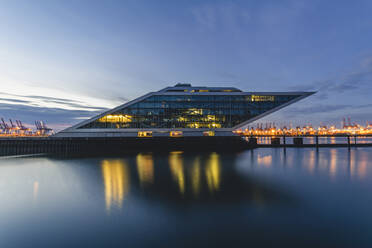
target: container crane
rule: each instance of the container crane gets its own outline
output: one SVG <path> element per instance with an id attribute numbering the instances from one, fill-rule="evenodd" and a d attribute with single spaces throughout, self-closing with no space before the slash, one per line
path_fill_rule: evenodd
<path id="1" fill-rule="evenodd" d="M 42 135 L 46 135 L 53 134 L 53 129 L 50 128 L 46 126 L 46 124 L 42 121 L 35 121 L 35 125 L 37 130 L 37 134 Z"/>
<path id="2" fill-rule="evenodd" d="M 6 122 L 5 122 L 3 118 L 1 118 L 3 128 L 5 133 L 8 134 L 10 133 L 10 128 Z"/>
<path id="3" fill-rule="evenodd" d="M 16 123 L 18 128 L 22 133 L 23 134 L 31 134 L 32 132 L 32 130 L 31 129 L 24 126 L 20 120 L 16 120 Z"/>
<path id="4" fill-rule="evenodd" d="M 18 134 L 19 132 L 19 128 L 15 125 L 14 124 L 12 120 L 10 119 L 9 118 L 10 124 L 10 130 L 12 134 Z"/>

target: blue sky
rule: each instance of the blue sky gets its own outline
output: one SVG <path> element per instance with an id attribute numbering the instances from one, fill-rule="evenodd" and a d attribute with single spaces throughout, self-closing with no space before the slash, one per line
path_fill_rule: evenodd
<path id="1" fill-rule="evenodd" d="M 32 1 L 4 0 L 0 9 L 0 116 L 22 120 L 30 124 L 36 119 L 46 120 L 51 126 L 60 129 L 146 93 L 180 82 L 204 86 L 233 86 L 246 91 L 275 91 L 318 90 L 317 94 L 267 117 L 259 122 L 268 122 L 302 124 L 337 123 L 345 116 L 359 122 L 372 121 L 372 1 L 300 1 L 191 1 L 68 1 Z"/>

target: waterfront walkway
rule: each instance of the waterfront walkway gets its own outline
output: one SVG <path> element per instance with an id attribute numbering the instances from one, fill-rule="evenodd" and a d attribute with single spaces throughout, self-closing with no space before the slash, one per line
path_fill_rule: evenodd
<path id="1" fill-rule="evenodd" d="M 284 136 L 253 136 L 247 137 L 243 136 L 213 137 L 181 137 L 173 138 L 169 137 L 163 138 L 141 138 L 139 137 L 131 138 L 58 138 L 51 137 L 4 137 L 0 138 L 0 156 L 38 154 L 63 154 L 67 155 L 72 154 L 96 155 L 112 153 L 119 154 L 130 151 L 157 151 L 192 150 L 200 151 L 204 150 L 225 151 L 235 151 L 265 147 L 271 148 L 284 147 L 313 147 L 317 148 L 326 147 L 361 147 L 372 146 L 372 137 L 364 136 L 296 136 L 292 137 Z"/>

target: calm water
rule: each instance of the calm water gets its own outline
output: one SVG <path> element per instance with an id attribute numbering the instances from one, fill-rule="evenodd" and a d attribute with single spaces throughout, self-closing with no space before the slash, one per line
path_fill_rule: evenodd
<path id="1" fill-rule="evenodd" d="M 0 159 L 0 247 L 122 247 L 261 247 L 266 246 L 281 247 L 372 247 L 372 149 L 362 148 L 312 149 L 271 149 L 267 148 L 234 154 L 173 152 L 169 153 L 144 153 L 125 155 L 120 157 L 78 158 L 21 157 Z"/>

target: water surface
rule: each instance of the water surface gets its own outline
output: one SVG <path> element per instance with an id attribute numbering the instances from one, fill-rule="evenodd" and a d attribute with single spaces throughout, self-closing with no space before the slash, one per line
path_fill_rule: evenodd
<path id="1" fill-rule="evenodd" d="M 31 157 L 9 157 L 0 159 L 0 247 L 124 247 L 263 247 L 267 246 L 306 247 L 372 247 L 372 216 L 370 212 L 372 201 L 372 149 L 368 148 L 322 148 L 318 150 L 312 148 L 268 149 L 264 148 L 237 153 L 190 153 L 179 151 L 167 153 L 147 153 L 125 154 L 119 157 L 73 158 Z"/>

